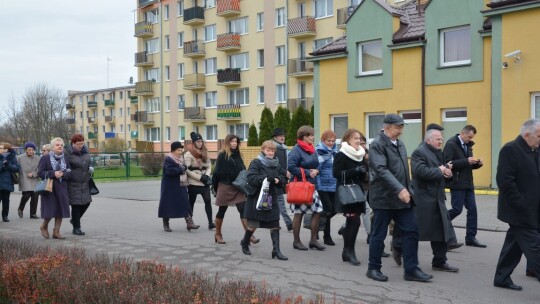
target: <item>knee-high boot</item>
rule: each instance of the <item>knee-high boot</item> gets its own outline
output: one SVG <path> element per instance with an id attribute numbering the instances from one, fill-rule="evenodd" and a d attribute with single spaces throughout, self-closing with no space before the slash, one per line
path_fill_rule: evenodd
<path id="1" fill-rule="evenodd" d="M 251 255 L 250 249 L 249 248 L 250 240 L 254 232 L 246 228 L 244 236 L 240 243 L 241 244 L 242 252 L 246 255 Z"/>
<path id="2" fill-rule="evenodd" d="M 345 244 L 343 251 L 342 256 L 343 261 L 351 263 L 353 265 L 357 266 L 361 264 L 358 260 L 355 253 L 355 245 L 357 236 L 359 229 L 360 224 L 359 219 L 350 219 L 347 223 L 343 236 L 344 236 Z"/>
<path id="3" fill-rule="evenodd" d="M 224 244 L 226 243 L 223 238 L 222 235 L 221 230 L 222 232 L 222 227 L 223 219 L 216 218 L 215 221 L 216 226 L 215 235 L 215 242 L 219 244 Z"/>
<path id="4" fill-rule="evenodd" d="M 288 258 L 282 254 L 280 250 L 279 237 L 279 230 L 277 229 L 272 229 L 271 231 L 270 229 L 271 238 L 273 246 L 272 254 L 272 258 L 273 260 L 276 256 L 279 260 L 288 260 Z"/>
<path id="5" fill-rule="evenodd" d="M 260 242 L 260 239 L 257 239 L 253 234 L 255 230 L 256 229 L 254 229 L 250 238 L 250 242 L 254 244 L 256 244 Z M 248 231 L 247 223 L 247 219 L 243 218 L 241 220 L 244 230 Z"/>
<path id="6" fill-rule="evenodd" d="M 323 240 L 324 240 L 324 244 L 331 246 L 335 246 L 335 243 L 332 238 L 330 233 L 331 219 L 333 216 L 332 214 L 328 213 L 326 218 L 326 222 L 325 224 Z"/>

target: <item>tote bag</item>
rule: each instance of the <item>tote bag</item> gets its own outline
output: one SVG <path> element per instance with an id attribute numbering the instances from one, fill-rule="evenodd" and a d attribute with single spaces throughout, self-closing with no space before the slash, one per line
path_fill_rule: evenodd
<path id="1" fill-rule="evenodd" d="M 241 170 L 234 182 L 233 181 L 232 185 L 243 193 L 248 196 L 253 195 L 257 192 L 257 189 L 248 184 L 247 177 L 247 171 L 245 170 Z"/>
<path id="2" fill-rule="evenodd" d="M 48 192 L 52 192 L 52 179 L 47 178 L 43 180 L 41 180 L 39 181 L 34 190 L 34 193 L 39 194 L 37 195 L 43 194 Z"/>
<path id="3" fill-rule="evenodd" d="M 90 177 L 89 181 L 89 185 L 90 195 L 94 195 L 99 194 L 99 190 L 96 185 L 92 177 L 91 179 Z"/>
<path id="4" fill-rule="evenodd" d="M 306 181 L 304 170 L 301 167 L 300 169 L 302 176 L 302 181 L 297 181 L 296 175 L 294 178 L 294 181 L 289 183 L 286 185 L 287 201 L 289 204 L 293 204 L 310 205 L 313 203 L 313 194 L 315 190 L 315 185 L 311 183 Z"/>
<path id="5" fill-rule="evenodd" d="M 353 183 L 349 184 L 345 184 L 345 172 L 342 172 L 342 183 L 337 189 L 335 197 L 336 202 L 344 206 L 352 204 L 364 203 L 366 202 L 366 198 L 361 188 L 358 184 Z"/>

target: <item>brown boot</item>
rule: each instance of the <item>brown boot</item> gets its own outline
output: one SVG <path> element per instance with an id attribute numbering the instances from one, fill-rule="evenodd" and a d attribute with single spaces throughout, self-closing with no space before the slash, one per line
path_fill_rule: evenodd
<path id="1" fill-rule="evenodd" d="M 215 221 L 216 226 L 215 233 L 215 242 L 219 244 L 224 244 L 226 243 L 223 238 L 221 233 L 222 227 L 223 219 L 216 218 Z"/>
<path id="2" fill-rule="evenodd" d="M 260 239 L 258 239 L 253 235 L 251 235 L 250 242 L 254 244 L 256 244 L 260 242 Z M 247 230 L 247 219 L 243 219 L 241 220 L 244 230 Z M 253 229 L 253 233 L 255 230 L 256 229 Z"/>
<path id="3" fill-rule="evenodd" d="M 50 219 L 45 219 L 40 227 L 40 229 L 41 233 L 44 238 L 49 239 L 48 225 L 50 221 Z"/>
<path id="4" fill-rule="evenodd" d="M 186 217 L 185 219 L 187 226 L 187 230 L 190 231 L 192 229 L 197 229 L 201 226 L 199 225 L 195 225 L 191 216 Z"/>
<path id="5" fill-rule="evenodd" d="M 59 232 L 62 221 L 62 218 L 55 218 L 55 222 L 53 232 L 53 239 L 65 239 Z"/>

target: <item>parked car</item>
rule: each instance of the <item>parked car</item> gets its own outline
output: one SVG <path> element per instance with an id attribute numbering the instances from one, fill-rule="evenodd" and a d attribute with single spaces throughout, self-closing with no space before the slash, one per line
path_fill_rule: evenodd
<path id="1" fill-rule="evenodd" d="M 119 154 L 100 154 L 98 155 L 92 155 L 91 158 L 91 162 L 94 167 L 117 167 L 122 165 L 122 160 Z"/>

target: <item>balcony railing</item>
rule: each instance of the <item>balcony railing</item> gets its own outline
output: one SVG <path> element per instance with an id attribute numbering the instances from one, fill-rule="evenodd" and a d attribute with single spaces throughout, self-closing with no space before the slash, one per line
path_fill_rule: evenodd
<path id="1" fill-rule="evenodd" d="M 288 59 L 287 75 L 293 77 L 308 77 L 313 76 L 314 67 L 313 62 L 308 61 L 304 58 L 298 58 L 294 59 Z"/>
<path id="2" fill-rule="evenodd" d="M 153 95 L 153 86 L 154 82 L 152 81 L 146 80 L 148 81 L 144 81 L 136 82 L 135 85 L 135 94 L 143 96 L 148 96 Z"/>
<path id="3" fill-rule="evenodd" d="M 96 117 L 87 117 L 87 122 L 90 124 L 96 124 L 97 122 L 97 121 Z"/>
<path id="4" fill-rule="evenodd" d="M 108 123 L 113 122 L 113 117 L 111 116 L 105 116 L 105 122 L 110 122 Z"/>
<path id="5" fill-rule="evenodd" d="M 295 112 L 297 108 L 301 107 L 308 111 L 310 111 L 313 104 L 313 98 L 311 97 L 305 97 L 303 98 L 288 99 L 287 102 L 287 107 L 291 113 Z"/>
<path id="6" fill-rule="evenodd" d="M 187 107 L 185 108 L 184 109 L 184 120 L 189 121 L 204 121 L 206 120 L 205 113 L 205 109 L 201 107 Z"/>
<path id="7" fill-rule="evenodd" d="M 234 104 L 226 104 L 222 105 L 218 105 L 217 108 L 217 119 L 224 120 L 240 120 L 241 118 L 241 109 L 240 105 Z"/>
<path id="8" fill-rule="evenodd" d="M 116 133 L 114 132 L 105 132 L 105 138 L 108 139 L 116 138 Z"/>
<path id="9" fill-rule="evenodd" d="M 289 37 L 298 38 L 303 38 L 307 37 L 316 36 L 317 32 L 316 31 L 316 21 L 314 17 L 310 16 L 306 16 L 304 17 L 300 17 L 288 20 L 287 29 L 287 33 Z"/>
<path id="10" fill-rule="evenodd" d="M 217 84 L 219 85 L 230 86 L 239 85 L 241 84 L 240 69 L 238 68 L 233 69 L 229 68 L 225 69 L 218 69 L 217 72 Z"/>
<path id="11" fill-rule="evenodd" d="M 156 0 L 138 0 L 138 7 L 141 8 L 148 6 L 156 2 L 159 2 Z"/>
<path id="12" fill-rule="evenodd" d="M 241 47 L 240 38 L 240 34 L 238 33 L 228 33 L 224 34 L 221 34 L 217 36 L 217 50 L 226 51 L 239 50 Z"/>
<path id="13" fill-rule="evenodd" d="M 146 21 L 142 21 L 135 24 L 135 32 L 134 36 L 137 37 L 148 37 L 153 35 L 153 27 L 152 23 Z"/>
<path id="14" fill-rule="evenodd" d="M 141 52 L 135 53 L 135 66 L 139 67 L 148 66 L 152 66 L 153 64 L 153 54 L 148 54 L 147 51 L 145 51 Z"/>
<path id="15" fill-rule="evenodd" d="M 196 6 L 186 9 L 184 9 L 184 19 L 183 24 L 192 25 L 196 25 L 204 23 L 205 20 L 204 15 L 204 7 Z"/>
<path id="16" fill-rule="evenodd" d="M 87 104 L 88 108 L 97 108 L 97 106 L 98 106 L 96 101 L 88 101 Z"/>
<path id="17" fill-rule="evenodd" d="M 135 114 L 135 122 L 138 124 L 154 124 L 154 121 L 149 117 L 150 115 L 146 112 L 148 111 L 137 111 Z"/>
<path id="18" fill-rule="evenodd" d="M 352 14 L 356 8 L 358 6 L 356 5 L 352 5 L 354 6 L 350 6 L 343 8 L 341 8 L 337 10 L 337 28 L 344 28 L 346 27 L 346 23 L 348 19 Z"/>
<path id="19" fill-rule="evenodd" d="M 201 57 L 205 55 L 205 45 L 204 41 L 200 40 L 196 40 L 192 41 L 184 42 L 184 52 L 183 56 L 186 57 L 190 57 L 192 58 L 197 57 Z"/>
<path id="20" fill-rule="evenodd" d="M 115 105 L 115 100 L 113 99 L 108 99 L 104 100 L 104 103 L 106 107 L 114 107 Z"/>
<path id="21" fill-rule="evenodd" d="M 96 139 L 98 138 L 97 133 L 92 132 L 88 132 L 88 139 Z"/>
<path id="22" fill-rule="evenodd" d="M 239 15 L 241 13 L 240 6 L 240 0 L 217 0 L 217 10 L 216 15 L 223 17 L 231 17 Z"/>
<path id="23" fill-rule="evenodd" d="M 205 75 L 201 73 L 197 73 L 195 74 L 188 74 L 184 76 L 184 78 L 183 85 L 184 89 L 195 90 L 204 89 L 205 87 Z"/>
<path id="24" fill-rule="evenodd" d="M 72 104 L 66 104 L 66 110 L 75 110 L 75 106 Z"/>
<path id="25" fill-rule="evenodd" d="M 66 124 L 75 124 L 76 121 L 75 118 L 67 118 L 66 120 Z"/>

